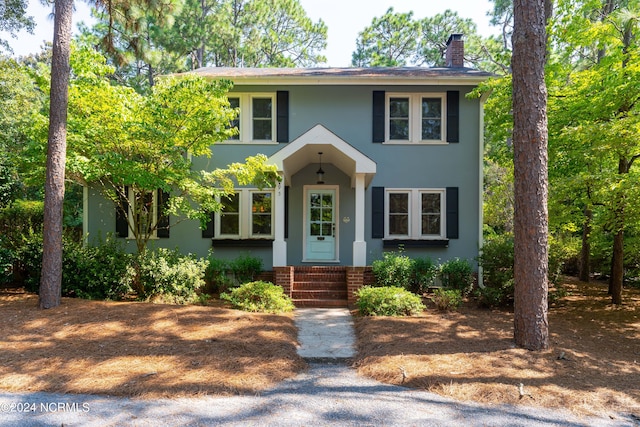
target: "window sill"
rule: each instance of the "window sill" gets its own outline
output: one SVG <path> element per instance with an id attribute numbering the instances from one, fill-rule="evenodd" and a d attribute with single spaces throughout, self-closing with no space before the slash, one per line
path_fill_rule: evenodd
<path id="1" fill-rule="evenodd" d="M 217 247 L 272 247 L 274 239 L 217 239 L 213 238 L 212 241 L 212 246 Z"/>
<path id="2" fill-rule="evenodd" d="M 421 239 L 383 239 L 383 248 L 396 248 L 402 246 L 405 248 L 418 248 L 441 247 L 448 247 L 449 243 L 449 239 L 435 239 L 431 240 Z"/>
<path id="3" fill-rule="evenodd" d="M 449 142 L 445 141 L 386 141 L 382 143 L 384 144 L 382 145 L 415 145 L 430 146 L 449 145 Z"/>

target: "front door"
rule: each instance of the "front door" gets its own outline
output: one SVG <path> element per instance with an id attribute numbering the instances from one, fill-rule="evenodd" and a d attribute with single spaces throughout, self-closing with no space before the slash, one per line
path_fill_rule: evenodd
<path id="1" fill-rule="evenodd" d="M 306 247 L 305 260 L 312 261 L 329 261 L 336 260 L 336 223 L 335 218 L 337 217 L 336 196 L 336 189 L 312 188 L 307 189 L 306 204 L 305 238 L 306 242 Z"/>

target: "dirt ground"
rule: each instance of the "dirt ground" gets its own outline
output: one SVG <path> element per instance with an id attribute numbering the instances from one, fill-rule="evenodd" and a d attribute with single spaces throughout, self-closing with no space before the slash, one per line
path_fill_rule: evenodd
<path id="1" fill-rule="evenodd" d="M 281 316 L 246 313 L 229 309 L 216 302 L 211 306 L 180 306 L 132 302 L 104 302 L 64 298 L 61 307 L 49 310 L 37 310 L 37 296 L 14 291 L 0 292 L 0 389 L 12 391 L 42 391 L 147 397 L 157 397 L 256 393 L 305 370 L 307 364 L 296 355 L 296 330 L 292 315 Z M 570 294 L 549 310 L 551 349 L 543 352 L 531 352 L 513 347 L 512 312 L 479 309 L 470 303 L 451 313 L 438 312 L 431 306 L 422 316 L 411 318 L 355 317 L 359 354 L 355 362 L 359 373 L 386 382 L 427 390 L 464 401 L 523 404 L 568 409 L 580 414 L 627 412 L 640 417 L 640 289 L 625 289 L 623 306 L 611 307 L 603 284 L 567 281 Z"/>
<path id="2" fill-rule="evenodd" d="M 467 304 L 455 312 L 438 312 L 432 306 L 419 318 L 393 318 L 355 317 L 358 340 L 358 357 L 356 364 L 359 373 L 381 381 L 430 391 L 460 400 L 500 404 L 519 404 L 568 409 L 579 414 L 604 414 L 614 412 L 632 413 L 640 421 L 640 289 L 624 289 L 625 304 L 619 307 L 611 306 L 605 283 L 582 283 L 568 279 L 565 284 L 569 294 L 549 310 L 550 350 L 541 352 L 533 352 L 513 347 L 513 312 L 479 309 L 473 304 Z"/>

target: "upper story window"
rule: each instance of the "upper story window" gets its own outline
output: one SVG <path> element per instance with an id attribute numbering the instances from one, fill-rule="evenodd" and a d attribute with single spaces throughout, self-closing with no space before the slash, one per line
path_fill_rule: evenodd
<path id="1" fill-rule="evenodd" d="M 403 93 L 386 93 L 386 125 L 387 134 L 385 140 L 389 142 L 404 143 L 414 143 L 445 142 L 445 117 L 443 113 L 446 109 L 444 93 L 411 94 Z"/>
<path id="2" fill-rule="evenodd" d="M 273 238 L 274 221 L 273 208 L 273 200 L 274 194 L 273 190 L 265 191 L 250 189 L 239 189 L 232 195 L 219 198 L 223 207 L 221 211 L 215 214 L 215 237 L 225 239 L 268 239 Z"/>
<path id="3" fill-rule="evenodd" d="M 386 220 L 386 238 L 395 239 L 440 239 L 445 238 L 445 189 L 387 189 L 385 194 L 386 200 L 385 204 L 386 208 L 385 216 Z"/>
<path id="4" fill-rule="evenodd" d="M 276 109 L 275 94 L 271 93 L 263 94 L 231 94 L 228 96 L 230 107 L 239 109 L 239 114 L 229 125 L 238 129 L 238 133 L 228 140 L 232 142 L 255 143 L 276 142 L 275 133 L 276 135 Z"/>

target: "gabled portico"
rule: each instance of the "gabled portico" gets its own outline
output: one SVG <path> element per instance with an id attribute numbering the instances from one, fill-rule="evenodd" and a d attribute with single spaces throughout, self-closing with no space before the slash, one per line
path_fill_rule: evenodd
<path id="1" fill-rule="evenodd" d="M 376 163 L 345 141 L 323 126 L 318 124 L 270 157 L 268 163 L 276 165 L 282 181 L 277 184 L 275 196 L 275 224 L 273 248 L 273 267 L 287 266 L 287 243 L 285 239 L 285 186 L 290 184 L 292 176 L 305 167 L 317 160 L 319 151 L 323 153 L 322 158 L 323 163 L 332 164 L 350 178 L 351 188 L 355 188 L 355 237 L 353 243 L 352 266 L 366 266 L 367 247 L 365 239 L 365 190 L 371 182 L 376 172 Z"/>

